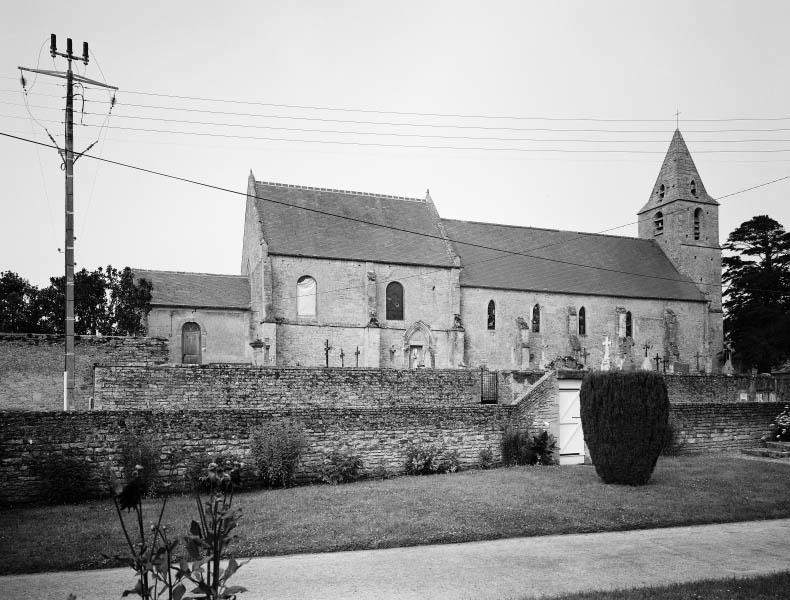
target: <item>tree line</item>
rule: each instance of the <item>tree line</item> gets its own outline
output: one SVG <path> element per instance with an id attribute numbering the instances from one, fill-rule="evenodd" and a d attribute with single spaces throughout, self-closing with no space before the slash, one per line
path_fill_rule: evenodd
<path id="1" fill-rule="evenodd" d="M 152 284 L 145 280 L 136 280 L 130 268 L 117 269 L 109 265 L 90 272 L 85 268 L 75 273 L 74 297 L 75 333 L 81 335 L 145 335 L 145 318 L 150 310 Z M 11 333 L 50 333 L 61 334 L 65 332 L 65 276 L 51 277 L 49 286 L 39 288 L 13 271 L 0 272 L 0 331 Z"/>

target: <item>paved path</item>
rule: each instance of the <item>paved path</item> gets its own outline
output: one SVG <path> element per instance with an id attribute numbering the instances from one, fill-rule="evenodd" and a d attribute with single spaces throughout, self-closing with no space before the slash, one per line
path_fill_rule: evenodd
<path id="1" fill-rule="evenodd" d="M 790 519 L 608 533 L 519 538 L 491 541 L 365 551 L 255 558 L 235 575 L 233 581 L 253 591 L 239 595 L 239 600 L 290 599 L 430 599 L 435 600 L 524 598 L 590 590 L 657 585 L 703 579 L 755 575 L 790 569 Z M 77 593 L 78 600 L 117 600 L 122 590 L 134 583 L 129 568 L 0 577 L 2 598 L 48 600 L 64 600 L 69 592 Z"/>

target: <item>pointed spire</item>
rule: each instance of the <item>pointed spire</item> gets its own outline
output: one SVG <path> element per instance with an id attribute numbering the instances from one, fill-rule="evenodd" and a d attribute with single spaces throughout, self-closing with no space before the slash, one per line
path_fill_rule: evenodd
<path id="1" fill-rule="evenodd" d="M 638 213 L 640 213 L 657 205 L 662 205 L 679 199 L 710 204 L 719 204 L 708 195 L 698 171 L 680 130 L 676 128 L 660 170 L 649 200 Z"/>

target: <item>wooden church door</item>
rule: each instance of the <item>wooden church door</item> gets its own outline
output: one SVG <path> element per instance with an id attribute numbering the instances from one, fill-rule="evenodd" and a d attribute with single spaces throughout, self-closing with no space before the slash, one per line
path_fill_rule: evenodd
<path id="1" fill-rule="evenodd" d="M 184 324 L 182 330 L 182 364 L 201 364 L 201 335 L 200 326 L 196 323 L 190 322 Z"/>

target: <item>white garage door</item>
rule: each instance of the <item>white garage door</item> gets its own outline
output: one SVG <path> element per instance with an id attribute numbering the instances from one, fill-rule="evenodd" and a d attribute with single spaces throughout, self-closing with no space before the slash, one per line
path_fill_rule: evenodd
<path id="1" fill-rule="evenodd" d="M 575 379 L 560 379 L 559 384 L 559 435 L 560 465 L 575 464 L 580 464 L 584 462 L 584 442 L 581 422 L 579 392 L 581 385 L 581 380 Z"/>

